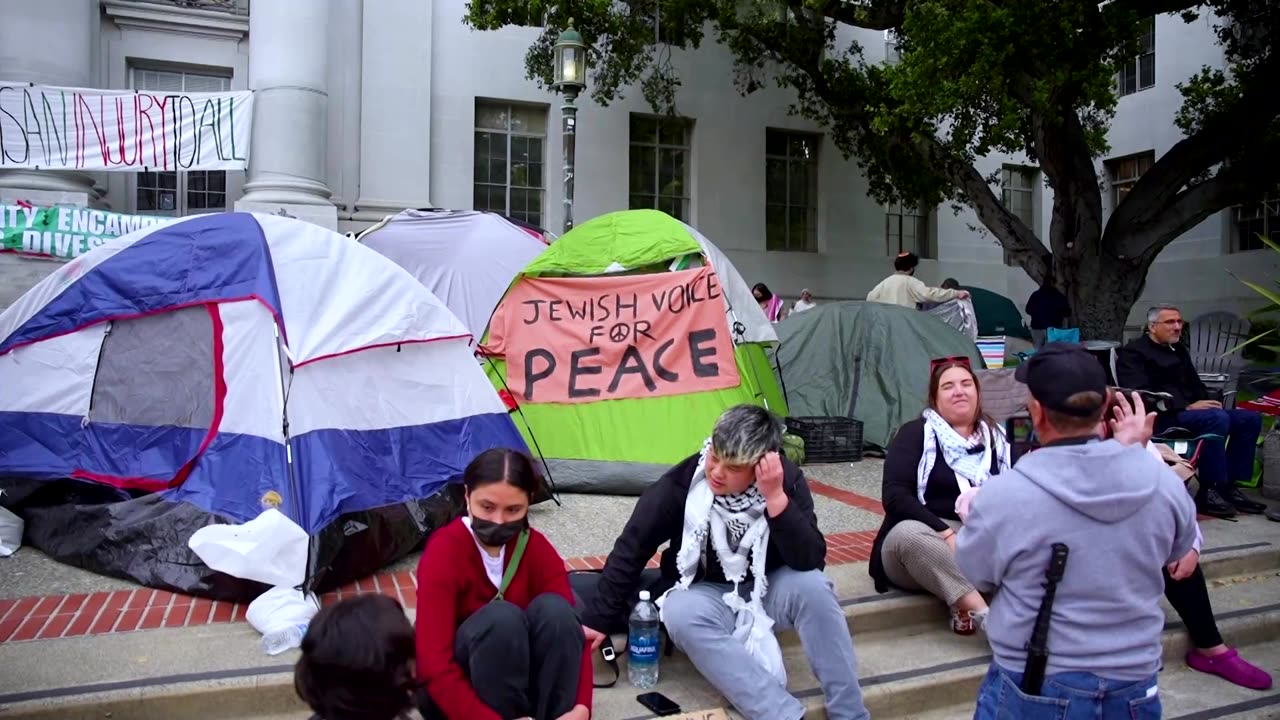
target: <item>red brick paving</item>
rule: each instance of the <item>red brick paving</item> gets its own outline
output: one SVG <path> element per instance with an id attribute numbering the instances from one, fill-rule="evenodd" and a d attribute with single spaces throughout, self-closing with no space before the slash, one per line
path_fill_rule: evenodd
<path id="1" fill-rule="evenodd" d="M 73 637 L 169 627 L 181 627 L 244 621 L 247 605 L 192 597 L 144 588 L 87 594 L 57 595 L 0 599 L 0 643 Z M 322 604 L 329 605 L 343 598 L 366 593 L 381 593 L 397 599 L 407 608 L 416 606 L 416 578 L 412 571 L 382 573 L 362 579 L 320 597 Z M 826 535 L 828 566 L 868 561 L 876 531 L 857 531 Z M 810 487 L 813 493 L 877 514 L 883 514 L 880 501 L 810 479 Z M 568 559 L 565 566 L 571 570 L 601 570 L 607 556 L 597 555 Z M 655 555 L 646 565 L 650 568 L 657 568 L 659 556 Z"/>

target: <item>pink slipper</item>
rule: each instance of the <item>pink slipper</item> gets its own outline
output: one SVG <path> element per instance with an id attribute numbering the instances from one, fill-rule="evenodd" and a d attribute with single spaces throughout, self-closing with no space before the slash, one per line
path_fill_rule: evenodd
<path id="1" fill-rule="evenodd" d="M 1186 659 L 1188 666 L 1195 670 L 1221 677 L 1232 683 L 1255 690 L 1266 690 L 1272 687 L 1272 678 L 1268 673 L 1239 657 L 1237 650 L 1231 649 L 1224 653 L 1210 657 L 1193 650 L 1188 652 Z"/>

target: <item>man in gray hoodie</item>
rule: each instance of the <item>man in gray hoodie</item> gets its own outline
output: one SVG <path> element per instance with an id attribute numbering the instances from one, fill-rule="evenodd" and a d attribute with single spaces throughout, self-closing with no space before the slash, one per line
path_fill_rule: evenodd
<path id="1" fill-rule="evenodd" d="M 1029 410 L 1042 447 L 1020 459 L 1013 468 L 983 485 L 956 540 L 956 564 L 980 591 L 996 591 L 985 626 L 995 658 L 979 693 L 976 720 L 1012 717 L 1025 720 L 1109 717 L 1160 718 L 1161 708 L 1156 686 L 1164 614 L 1158 602 L 1165 588 L 1161 568 L 1186 556 L 1196 537 L 1194 504 L 1180 484 L 1162 476 L 1172 471 L 1141 446 L 1097 439 L 1109 392 L 1101 364 L 1076 345 L 1050 344 L 1018 368 L 1016 378 L 1030 387 Z M 1021 691 L 1028 646 L 1042 598 L 1053 543 L 1063 543 L 1070 549 L 1064 575 L 1058 586 L 1048 637 L 1048 662 L 1039 696 L 1031 697 Z"/>

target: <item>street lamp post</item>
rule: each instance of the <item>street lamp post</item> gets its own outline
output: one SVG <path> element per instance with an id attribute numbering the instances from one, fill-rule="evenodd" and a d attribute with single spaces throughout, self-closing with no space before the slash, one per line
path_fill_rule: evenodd
<path id="1" fill-rule="evenodd" d="M 585 88 L 586 60 L 586 48 L 581 34 L 573 28 L 573 20 L 569 19 L 569 28 L 560 33 L 554 46 L 554 87 L 563 97 L 562 116 L 564 211 L 563 231 L 568 232 L 573 226 L 574 179 L 576 140 L 576 99 Z"/>

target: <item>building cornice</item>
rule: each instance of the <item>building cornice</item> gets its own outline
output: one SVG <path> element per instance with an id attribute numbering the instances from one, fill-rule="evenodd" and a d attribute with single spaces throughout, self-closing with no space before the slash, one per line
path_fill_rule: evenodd
<path id="1" fill-rule="evenodd" d="M 189 36 L 193 35 L 240 41 L 247 37 L 249 30 L 249 17 L 242 15 L 235 15 L 224 12 L 185 7 L 174 4 L 128 0 L 101 0 L 104 13 L 121 29 L 142 29 L 150 31 L 167 32 Z"/>

